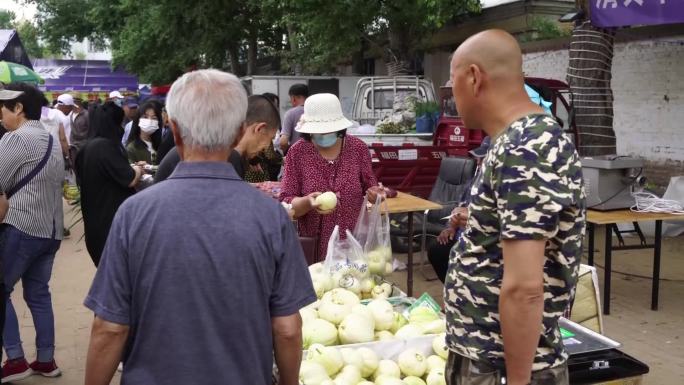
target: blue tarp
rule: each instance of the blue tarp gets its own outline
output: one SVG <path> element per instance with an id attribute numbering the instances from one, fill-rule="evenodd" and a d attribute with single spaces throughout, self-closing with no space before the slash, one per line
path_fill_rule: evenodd
<path id="1" fill-rule="evenodd" d="M 547 101 L 541 97 L 539 93 L 536 92 L 536 91 L 526 84 L 525 83 L 525 88 L 527 92 L 528 95 L 532 101 L 540 106 L 549 114 L 551 114 L 551 107 L 552 103 Z"/>

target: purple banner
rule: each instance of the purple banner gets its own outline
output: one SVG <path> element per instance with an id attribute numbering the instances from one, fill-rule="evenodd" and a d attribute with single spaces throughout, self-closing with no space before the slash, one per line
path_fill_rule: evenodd
<path id="1" fill-rule="evenodd" d="M 109 92 L 115 90 L 121 91 L 138 92 L 138 81 L 137 77 L 118 68 L 111 68 L 110 61 L 62 60 L 35 59 L 33 65 L 35 70 L 46 82 L 40 87 L 45 91 L 75 91 L 98 92 Z"/>
<path id="2" fill-rule="evenodd" d="M 641 25 L 653 25 L 679 23 L 684 23 L 684 0 L 589 0 L 591 7 L 591 18 L 592 24 L 598 27 L 615 27 Z"/>

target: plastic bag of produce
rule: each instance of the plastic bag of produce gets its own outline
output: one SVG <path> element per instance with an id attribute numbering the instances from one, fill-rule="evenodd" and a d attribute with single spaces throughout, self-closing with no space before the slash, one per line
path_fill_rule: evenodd
<path id="1" fill-rule="evenodd" d="M 362 247 L 349 230 L 346 231 L 347 239 L 341 239 L 339 235 L 339 226 L 335 226 L 329 241 L 326 258 L 324 264 L 325 269 L 330 272 L 333 282 L 333 286 L 346 289 L 360 295 L 364 282 L 370 278 L 368 263 Z"/>
<path id="2" fill-rule="evenodd" d="M 390 274 L 393 270 L 390 234 L 390 223 L 388 214 L 383 213 L 382 207 L 387 205 L 386 201 L 378 197 L 375 204 L 369 206 L 367 198 L 365 199 L 356 224 L 353 234 L 362 246 L 369 265 L 370 273 L 374 275 L 383 276 Z"/>
<path id="3" fill-rule="evenodd" d="M 65 179 L 63 183 L 63 196 L 67 201 L 71 202 L 78 199 L 80 195 L 80 191 L 77 184 L 75 174 L 73 170 L 67 171 Z"/>

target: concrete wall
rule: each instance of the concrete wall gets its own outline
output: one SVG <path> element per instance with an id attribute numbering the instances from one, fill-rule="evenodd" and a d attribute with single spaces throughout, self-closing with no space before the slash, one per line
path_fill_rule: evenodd
<path id="1" fill-rule="evenodd" d="M 614 107 L 614 127 L 617 138 L 617 152 L 621 155 L 633 155 L 647 159 L 646 175 L 655 183 L 666 186 L 671 175 L 684 175 L 684 63 L 684 34 L 665 38 L 634 41 L 616 43 L 613 64 L 613 77 L 612 86 L 615 100 Z M 524 70 L 527 76 L 546 77 L 565 80 L 568 61 L 568 50 L 562 49 L 543 52 L 532 52 L 524 55 Z"/>

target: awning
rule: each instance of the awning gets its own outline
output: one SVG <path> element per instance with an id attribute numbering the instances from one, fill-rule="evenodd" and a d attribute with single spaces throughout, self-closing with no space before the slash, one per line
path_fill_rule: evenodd
<path id="1" fill-rule="evenodd" d="M 57 60 L 35 59 L 33 63 L 34 70 L 46 81 L 40 88 L 45 91 L 73 91 L 96 92 L 109 92 L 115 90 L 122 91 L 138 92 L 138 81 L 137 76 L 128 73 L 121 69 L 112 69 L 110 61 L 78 60 Z"/>

